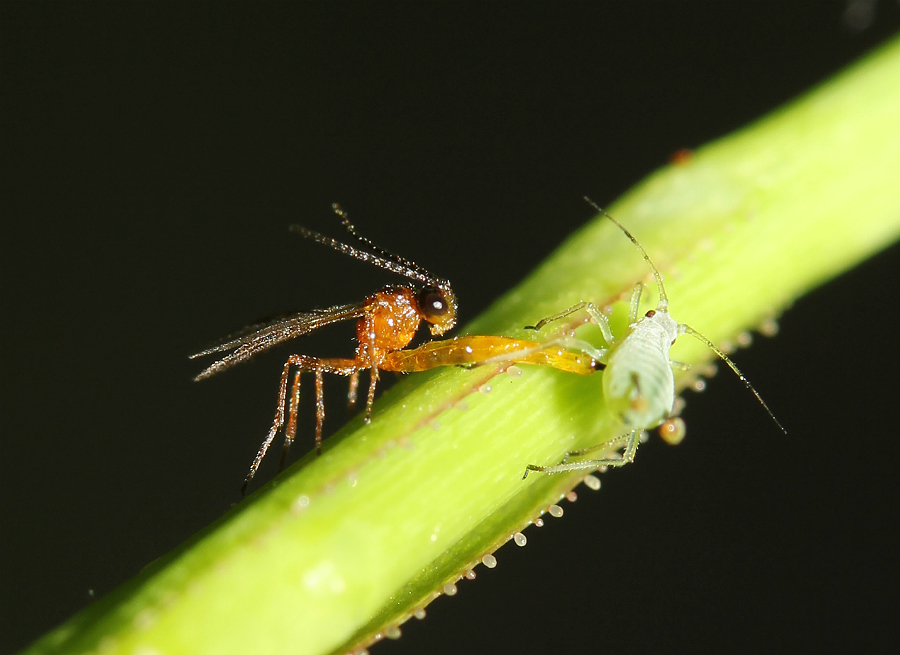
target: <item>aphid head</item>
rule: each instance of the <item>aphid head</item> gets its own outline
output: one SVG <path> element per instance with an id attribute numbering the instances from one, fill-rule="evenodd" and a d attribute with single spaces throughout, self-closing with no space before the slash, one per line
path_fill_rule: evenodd
<path id="1" fill-rule="evenodd" d="M 656 307 L 658 309 L 650 309 L 645 314 L 638 322 L 640 327 L 635 329 L 641 331 L 645 336 L 650 337 L 655 341 L 659 341 L 664 351 L 668 351 L 668 348 L 674 344 L 677 337 L 684 333 L 678 322 L 674 320 L 665 308 Z"/>
<path id="2" fill-rule="evenodd" d="M 425 287 L 417 293 L 416 302 L 422 318 L 428 322 L 431 334 L 437 336 L 443 334 L 455 326 L 457 314 L 457 301 L 448 281 L 438 281 L 437 285 Z"/>

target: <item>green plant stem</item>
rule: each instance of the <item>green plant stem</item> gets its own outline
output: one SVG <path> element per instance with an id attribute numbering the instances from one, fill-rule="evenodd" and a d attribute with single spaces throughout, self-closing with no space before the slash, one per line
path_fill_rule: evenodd
<path id="1" fill-rule="evenodd" d="M 524 365 L 518 378 L 487 366 L 471 370 L 451 368 L 408 376 L 377 401 L 371 425 L 355 419 L 327 443 L 322 457 L 306 457 L 198 536 L 27 649 L 29 653 L 89 652 L 134 654 L 325 653 L 350 650 L 387 626 L 394 626 L 536 517 L 582 478 L 584 474 L 521 477 L 527 463 L 557 463 L 565 451 L 602 442 L 622 432 L 604 408 L 599 374 L 587 378 Z M 895 41 L 854 68 L 756 124 L 698 150 L 689 162 L 659 170 L 608 209 L 641 240 L 666 278 L 671 313 L 720 344 L 775 317 L 802 294 L 893 242 L 900 233 L 900 41 Z M 598 218 L 573 235 L 547 262 L 465 329 L 465 333 L 523 336 L 522 327 L 583 299 L 606 305 L 628 294 L 634 282 L 648 280 L 648 268 L 630 242 L 609 222 Z M 700 344 L 683 336 L 672 357 L 692 365 L 709 360 L 712 354 Z M 597 341 L 597 330 L 585 325 L 578 336 Z M 688 384 L 690 373 L 678 373 L 678 385 Z M 613 318 L 621 330 L 621 310 Z"/>

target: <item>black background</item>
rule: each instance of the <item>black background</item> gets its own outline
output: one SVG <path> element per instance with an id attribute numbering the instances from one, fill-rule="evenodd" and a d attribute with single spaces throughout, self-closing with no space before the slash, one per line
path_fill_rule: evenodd
<path id="1" fill-rule="evenodd" d="M 16 4 L 2 4 L 2 495 L 2 653 L 13 653 L 218 517 L 237 499 L 240 482 L 271 417 L 282 356 L 275 354 L 200 385 L 190 382 L 198 367 L 186 354 L 262 315 L 357 300 L 392 278 L 287 234 L 294 221 L 338 236 L 328 205 L 339 200 L 367 236 L 454 281 L 464 323 L 520 279 L 592 213 L 580 196 L 609 202 L 682 147 L 695 147 L 738 128 L 825 79 L 899 30 L 900 7 L 882 2 L 866 30 L 848 28 L 843 2 L 395 4 Z M 527 532 L 528 547 L 500 549 L 498 567 L 429 606 L 427 620 L 406 624 L 401 641 L 374 646 L 374 653 L 459 652 L 688 651 L 705 644 L 727 650 L 856 650 L 890 642 L 897 599 L 896 376 L 896 247 L 799 302 L 780 322 L 782 332 L 736 357 L 792 434 L 784 440 L 739 383 L 722 373 L 687 409 L 688 439 L 675 449 L 654 441 L 642 448 L 638 465 L 605 476 L 599 494 L 584 489 L 563 518 Z M 310 337 L 302 351 L 322 355 L 351 354 L 350 328 Z M 328 431 L 342 424 L 342 402 L 330 402 Z M 325 391 L 331 399 L 343 395 L 342 381 Z"/>

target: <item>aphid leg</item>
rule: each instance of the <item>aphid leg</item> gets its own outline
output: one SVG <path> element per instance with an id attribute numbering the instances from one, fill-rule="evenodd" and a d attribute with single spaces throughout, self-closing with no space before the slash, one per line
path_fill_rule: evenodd
<path id="1" fill-rule="evenodd" d="M 581 302 L 576 305 L 573 305 L 567 309 L 565 309 L 557 314 L 543 318 L 533 325 L 526 325 L 524 329 L 537 331 L 549 323 L 551 323 L 576 312 L 580 309 L 583 309 L 587 303 Z"/>
<path id="2" fill-rule="evenodd" d="M 642 293 L 643 286 L 640 282 L 635 284 L 630 301 L 629 324 L 635 323 L 637 319 L 639 310 L 639 306 Z"/>
<path id="3" fill-rule="evenodd" d="M 300 398 L 300 386 L 302 370 L 296 370 L 294 376 L 291 398 L 288 414 L 288 422 L 285 431 L 285 442 L 282 451 L 278 470 L 281 471 L 284 467 L 291 445 L 296 436 L 298 411 Z"/>
<path id="4" fill-rule="evenodd" d="M 322 432 L 325 415 L 323 380 L 323 371 L 319 368 L 315 368 L 316 413 L 316 429 L 315 436 L 316 454 L 320 456 L 322 447 Z"/>
<path id="5" fill-rule="evenodd" d="M 355 407 L 358 395 L 357 393 L 358 389 L 359 377 L 358 371 L 355 371 L 350 374 L 348 396 L 347 395 L 348 405 L 348 410 L 352 411 Z"/>
<path id="6" fill-rule="evenodd" d="M 588 342 L 583 340 L 572 337 L 563 337 L 543 345 L 561 345 L 569 349 L 576 350 L 588 355 L 598 362 L 602 360 L 608 351 L 606 348 L 597 348 Z M 602 365 L 604 369 L 606 365 Z"/>
<path id="7" fill-rule="evenodd" d="M 532 329 L 536 331 L 541 330 L 544 325 L 566 317 L 586 307 L 587 302 L 580 302 L 563 311 L 540 320 L 538 323 L 533 326 L 525 326 L 525 329 Z"/>
<path id="8" fill-rule="evenodd" d="M 528 465 L 522 479 L 526 478 L 531 471 L 542 472 L 548 474 L 553 474 L 571 471 L 593 469 L 603 466 L 614 467 L 619 467 L 632 463 L 640 441 L 639 436 L 643 430 L 635 429 L 630 432 L 603 443 L 587 448 L 568 452 L 559 464 L 550 466 Z M 624 443 L 625 449 L 621 458 L 606 458 L 595 460 L 584 460 L 576 462 L 568 462 L 568 458 L 581 456 L 600 449 L 607 450 L 621 447 Z"/>
<path id="9" fill-rule="evenodd" d="M 640 441 L 637 437 L 641 434 L 641 430 L 635 429 L 628 433 L 619 436 L 609 441 L 593 446 L 586 448 L 568 452 L 560 463 L 565 465 L 570 457 L 579 457 L 601 449 L 609 449 L 613 447 L 618 448 L 625 444 L 625 450 L 621 458 L 612 458 L 608 461 L 616 462 L 611 466 L 621 466 L 632 462 L 635 452 Z"/>
<path id="10" fill-rule="evenodd" d="M 549 323 L 563 318 L 583 309 L 588 313 L 592 321 L 601 331 L 604 341 L 609 345 L 614 344 L 614 338 L 611 331 L 607 317 L 594 305 L 589 302 L 583 301 L 559 313 L 543 319 L 533 326 L 526 326 L 525 329 L 530 329 L 539 330 L 545 325 Z M 638 290 L 638 301 L 640 295 Z"/>

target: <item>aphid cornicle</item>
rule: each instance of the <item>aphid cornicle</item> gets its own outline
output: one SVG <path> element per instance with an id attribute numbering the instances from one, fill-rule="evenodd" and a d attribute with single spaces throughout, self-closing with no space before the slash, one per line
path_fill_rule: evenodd
<path id="1" fill-rule="evenodd" d="M 648 311 L 638 319 L 638 314 L 642 285 L 636 284 L 631 295 L 628 332 L 617 339 L 613 335 L 607 318 L 590 302 L 581 302 L 536 324 L 533 329 L 538 330 L 546 324 L 584 309 L 601 331 L 608 348 L 596 349 L 581 341 L 569 340 L 569 346 L 579 346 L 605 366 L 602 383 L 605 402 L 612 413 L 619 418 L 628 430 L 625 434 L 596 446 L 569 452 L 559 464 L 548 466 L 528 465 L 523 478 L 532 470 L 549 474 L 608 466 L 615 467 L 633 462 L 642 430 L 657 427 L 671 419 L 675 400 L 675 390 L 672 366 L 679 366 L 669 359 L 669 350 L 680 335 L 689 334 L 704 343 L 734 371 L 782 431 L 786 432 L 761 397 L 734 363 L 706 337 L 689 326 L 675 321 L 668 312 L 668 301 L 661 276 L 644 248 L 626 228 L 585 196 L 587 202 L 622 230 L 643 255 L 651 270 L 658 288 L 659 300 L 656 308 Z M 585 455 L 598 450 L 617 449 L 623 447 L 622 457 L 607 457 L 600 459 L 568 462 L 569 458 Z M 683 426 L 673 423 L 670 430 L 676 437 L 683 436 Z"/>

